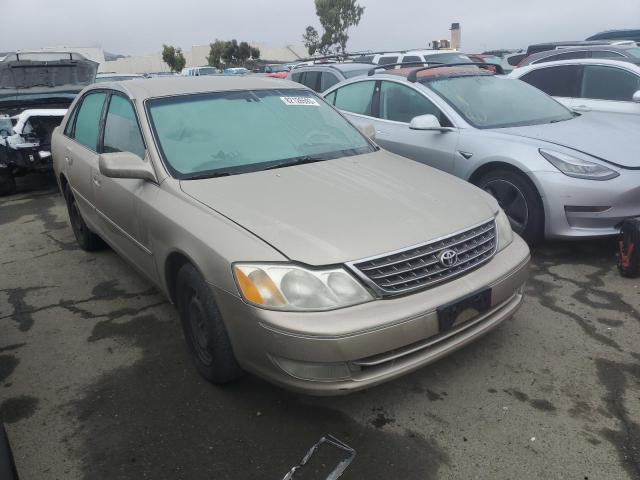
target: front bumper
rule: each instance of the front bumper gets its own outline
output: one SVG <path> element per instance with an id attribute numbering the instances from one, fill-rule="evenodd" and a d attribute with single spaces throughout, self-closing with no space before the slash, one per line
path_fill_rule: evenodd
<path id="1" fill-rule="evenodd" d="M 618 234 L 619 230 L 615 226 L 623 219 L 640 215 L 640 170 L 619 170 L 620 175 L 614 179 L 603 181 L 586 180 L 569 177 L 559 172 L 535 172 L 532 176 L 543 199 L 545 210 L 545 232 L 547 238 L 565 238 L 594 237 Z"/>
<path id="2" fill-rule="evenodd" d="M 316 395 L 333 395 L 358 390 L 393 379 L 441 358 L 484 334 L 514 313 L 521 303 L 530 260 L 528 247 L 517 235 L 514 241 L 485 265 L 457 279 L 424 291 L 401 297 L 386 299 L 328 312 L 282 312 L 257 308 L 249 305 L 236 296 L 219 290 L 214 290 L 237 358 L 243 368 L 289 389 Z M 492 288 L 491 307 L 489 311 L 443 333 L 439 333 L 437 308 L 488 287 Z"/>

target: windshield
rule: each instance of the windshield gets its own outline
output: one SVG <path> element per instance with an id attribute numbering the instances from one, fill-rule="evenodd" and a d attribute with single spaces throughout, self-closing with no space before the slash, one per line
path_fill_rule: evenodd
<path id="1" fill-rule="evenodd" d="M 519 80 L 498 78 L 491 75 L 484 76 L 471 76 L 430 81 L 426 83 L 472 125 L 477 128 L 497 128 L 550 123 L 567 120 L 574 118 L 572 112 L 562 105 L 541 91 Z"/>
<path id="2" fill-rule="evenodd" d="M 151 100 L 147 102 L 150 120 L 163 157 L 175 177 L 185 179 L 197 177 L 244 173 L 261 170 L 278 165 L 286 166 L 283 161 L 297 162 L 323 160 L 370 152 L 374 149 L 364 136 L 331 107 L 308 90 L 277 90 L 235 91 L 192 95 Z"/>
<path id="3" fill-rule="evenodd" d="M 219 73 L 218 69 L 214 67 L 202 67 L 198 69 L 198 73 L 201 75 L 214 75 Z"/>

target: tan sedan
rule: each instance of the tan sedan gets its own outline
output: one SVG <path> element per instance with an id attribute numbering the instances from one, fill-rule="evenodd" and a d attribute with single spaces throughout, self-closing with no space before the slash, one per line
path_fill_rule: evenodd
<path id="1" fill-rule="evenodd" d="M 336 394 L 371 386 L 422 367 L 486 333 L 515 312 L 522 301 L 529 260 L 528 246 L 513 232 L 493 197 L 457 178 L 382 150 L 312 91 L 289 81 L 256 77 L 173 77 L 99 84 L 84 89 L 53 136 L 54 166 L 78 244 L 88 251 L 99 247 L 103 240 L 151 280 L 177 306 L 188 344 L 199 372 L 214 383 L 228 382 L 247 370 L 291 389 L 316 394 Z"/>

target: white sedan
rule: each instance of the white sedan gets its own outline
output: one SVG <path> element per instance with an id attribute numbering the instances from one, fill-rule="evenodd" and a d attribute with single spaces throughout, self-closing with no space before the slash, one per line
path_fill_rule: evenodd
<path id="1" fill-rule="evenodd" d="M 530 65 L 513 70 L 509 76 L 526 82 L 536 87 L 555 98 L 569 108 L 578 112 L 593 111 L 600 111 L 631 114 L 640 114 L 640 66 L 635 63 L 626 61 L 603 59 L 578 59 L 550 62 Z"/>

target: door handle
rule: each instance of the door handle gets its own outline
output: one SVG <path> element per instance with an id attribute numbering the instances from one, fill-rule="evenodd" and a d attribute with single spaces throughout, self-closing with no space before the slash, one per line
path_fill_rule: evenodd
<path id="1" fill-rule="evenodd" d="M 101 187 L 101 181 L 98 175 L 94 175 L 92 178 L 92 180 L 95 186 L 97 187 Z"/>
<path id="2" fill-rule="evenodd" d="M 585 105 L 579 105 L 572 108 L 577 111 L 581 111 L 585 112 L 592 111 L 590 110 L 592 109 Z"/>
<path id="3" fill-rule="evenodd" d="M 71 165 L 73 162 L 71 158 L 69 156 L 65 156 L 65 161 L 67 165 Z"/>

